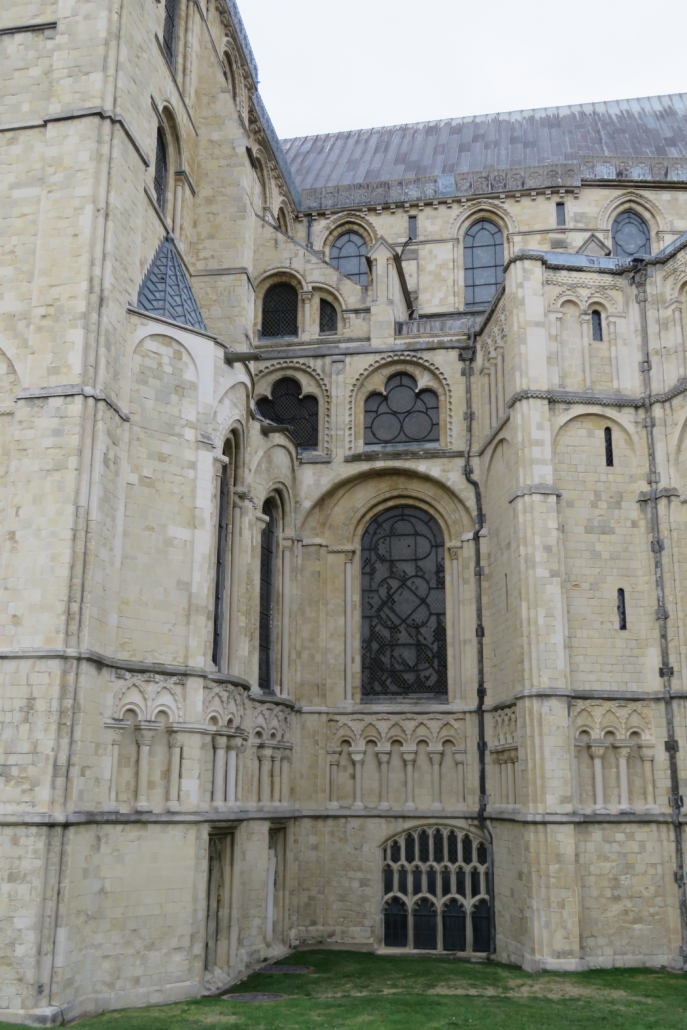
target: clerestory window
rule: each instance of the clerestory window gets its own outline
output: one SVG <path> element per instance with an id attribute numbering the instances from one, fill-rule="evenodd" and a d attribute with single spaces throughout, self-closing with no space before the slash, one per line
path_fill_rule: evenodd
<path id="1" fill-rule="evenodd" d="M 298 447 L 303 450 L 318 449 L 318 426 L 319 406 L 317 398 L 311 395 L 302 396 L 302 388 L 300 383 L 292 377 L 283 377 L 275 382 L 272 387 L 271 396 L 259 398 L 256 403 L 260 413 L 268 420 L 289 427 L 292 436 Z"/>
<path id="2" fill-rule="evenodd" d="M 298 336 L 298 295 L 296 289 L 288 283 L 277 283 L 268 288 L 263 298 L 262 315 L 262 327 L 261 334 L 263 338 L 294 337 Z"/>
<path id="3" fill-rule="evenodd" d="M 471 226 L 465 234 L 464 243 L 465 308 L 487 308 L 503 280 L 504 249 L 502 232 L 494 223 L 486 219 L 480 219 Z"/>
<path id="4" fill-rule="evenodd" d="M 338 318 L 336 308 L 327 300 L 321 298 L 319 313 L 319 328 L 320 334 L 335 333 L 338 331 Z"/>
<path id="5" fill-rule="evenodd" d="M 261 512 L 268 520 L 261 532 L 260 555 L 259 633 L 259 662 L 258 685 L 263 692 L 274 692 L 274 625 L 275 573 L 277 537 L 277 522 L 273 502 L 266 501 Z"/>
<path id="6" fill-rule="evenodd" d="M 622 212 L 613 222 L 611 231 L 613 256 L 629 259 L 651 255 L 651 241 L 650 232 L 647 224 L 642 217 L 632 210 Z"/>
<path id="7" fill-rule="evenodd" d="M 360 234 L 353 231 L 347 231 L 339 236 L 332 245 L 330 251 L 330 262 L 344 275 L 361 285 L 367 285 L 368 279 L 368 271 L 366 258 L 367 250 L 367 245 L 364 239 Z"/>
<path id="8" fill-rule="evenodd" d="M 439 406 L 438 396 L 433 390 L 427 389 L 418 390 L 415 378 L 406 372 L 390 376 L 385 385 L 384 393 L 374 392 L 365 399 L 364 446 L 389 446 L 427 444 L 437 444 L 440 439 Z"/>
<path id="9" fill-rule="evenodd" d="M 177 45 L 178 0 L 165 0 L 165 12 L 163 30 L 163 47 L 166 55 L 173 67 L 175 66 Z"/>

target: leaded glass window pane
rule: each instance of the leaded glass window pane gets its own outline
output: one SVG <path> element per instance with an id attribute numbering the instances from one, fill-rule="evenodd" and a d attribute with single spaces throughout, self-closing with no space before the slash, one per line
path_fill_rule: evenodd
<path id="1" fill-rule="evenodd" d="M 415 950 L 437 950 L 437 914 L 435 905 L 428 898 L 423 898 L 413 907 L 413 945 Z"/>
<path id="2" fill-rule="evenodd" d="M 278 283 L 268 288 L 263 299 L 262 320 L 262 337 L 266 338 L 283 337 L 294 337 L 298 335 L 298 295 L 294 287 L 286 283 Z"/>
<path id="3" fill-rule="evenodd" d="M 176 53 L 177 27 L 178 7 L 178 0 L 165 0 L 165 13 L 163 29 L 163 46 L 165 54 L 174 68 Z"/>
<path id="4" fill-rule="evenodd" d="M 384 393 L 373 392 L 365 400 L 364 442 L 366 446 L 385 446 L 438 443 L 440 439 L 439 404 L 437 393 L 429 389 L 417 390 L 417 383 L 412 375 L 400 373 L 392 376 L 386 381 Z"/>
<path id="5" fill-rule="evenodd" d="M 273 625 L 274 581 L 276 538 L 276 518 L 271 504 L 267 502 L 263 508 L 263 513 L 270 519 L 261 532 L 260 566 L 259 644 L 259 688 L 267 692 L 273 691 Z"/>
<path id="6" fill-rule="evenodd" d="M 451 899 L 444 907 L 442 913 L 443 951 L 451 951 L 464 952 L 467 948 L 467 922 L 465 908 L 455 899 Z"/>
<path id="7" fill-rule="evenodd" d="M 368 279 L 368 271 L 366 258 L 367 250 L 367 244 L 361 235 L 352 231 L 348 231 L 339 236 L 332 245 L 330 251 L 330 261 L 340 272 L 361 285 L 367 285 Z"/>
<path id="8" fill-rule="evenodd" d="M 440 828 L 434 831 L 433 838 L 433 857 L 434 861 L 440 863 L 444 861 L 444 837 L 443 832 Z"/>
<path id="9" fill-rule="evenodd" d="M 601 312 L 595 309 L 592 313 L 592 335 L 593 341 L 599 342 L 603 340 L 603 329 Z"/>
<path id="10" fill-rule="evenodd" d="M 399 948 L 405 948 L 408 944 L 408 917 L 406 904 L 399 897 L 394 897 L 386 904 L 384 912 L 384 942 L 386 947 Z"/>
<path id="11" fill-rule="evenodd" d="M 473 868 L 470 874 L 470 880 L 471 884 L 470 888 L 471 892 L 471 897 L 477 897 L 482 893 L 481 886 L 481 879 L 479 869 Z"/>
<path id="12" fill-rule="evenodd" d="M 168 167 L 167 153 L 164 135 L 160 127 L 157 129 L 156 151 L 154 175 L 154 191 L 157 204 L 160 210 L 164 211 L 167 187 Z"/>
<path id="13" fill-rule="evenodd" d="M 464 243 L 465 308 L 484 308 L 488 307 L 503 279 L 504 249 L 502 232 L 492 221 L 481 219 L 469 228 L 465 236 Z"/>
<path id="14" fill-rule="evenodd" d="M 393 870 L 390 866 L 386 866 L 384 870 L 384 893 L 389 894 L 393 892 Z"/>
<path id="15" fill-rule="evenodd" d="M 478 952 L 488 952 L 490 940 L 490 920 L 489 903 L 484 899 L 479 901 L 472 911 L 472 934 L 473 938 L 472 945 L 473 951 Z"/>
<path id="16" fill-rule="evenodd" d="M 405 836 L 405 860 L 411 864 L 415 859 L 415 839 L 414 834 L 410 833 Z"/>
<path id="17" fill-rule="evenodd" d="M 300 383 L 292 377 L 284 377 L 273 384 L 271 398 L 263 397 L 256 401 L 257 409 L 263 417 L 278 424 L 288 426 L 295 442 L 301 450 L 318 449 L 318 435 L 319 407 L 317 398 L 311 395 L 301 396 L 302 390 Z"/>
<path id="18" fill-rule="evenodd" d="M 362 699 L 418 697 L 444 698 L 447 694 L 447 668 L 443 534 L 436 520 L 426 512 L 409 505 L 385 510 L 369 524 L 363 535 L 361 550 L 362 608 Z"/>
<path id="19" fill-rule="evenodd" d="M 320 299 L 319 328 L 320 334 L 335 333 L 338 331 L 338 320 L 336 308 L 328 300 Z"/>
<path id="20" fill-rule="evenodd" d="M 612 246 L 613 256 L 629 259 L 651 255 L 651 241 L 649 228 L 643 218 L 634 211 L 624 211 L 614 221 L 612 225 Z"/>

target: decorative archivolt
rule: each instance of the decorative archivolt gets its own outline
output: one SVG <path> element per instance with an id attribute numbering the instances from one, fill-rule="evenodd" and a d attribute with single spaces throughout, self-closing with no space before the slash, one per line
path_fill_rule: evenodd
<path id="1" fill-rule="evenodd" d="M 494 711 L 492 715 L 493 723 L 493 743 L 496 745 L 517 744 L 517 711 L 515 705 L 508 708 Z"/>
<path id="2" fill-rule="evenodd" d="M 348 437 L 348 452 L 352 454 L 355 444 L 355 415 L 358 396 L 363 383 L 374 373 L 385 366 L 389 366 L 389 375 L 394 371 L 402 371 L 417 376 L 419 369 L 424 369 L 437 378 L 443 388 L 446 407 L 446 434 L 447 446 L 451 448 L 453 441 L 453 415 L 452 394 L 448 379 L 440 367 L 427 359 L 416 354 L 406 352 L 382 357 L 371 363 L 358 375 L 349 392 L 347 429 Z"/>
<path id="3" fill-rule="evenodd" d="M 561 287 L 548 307 L 553 308 L 558 307 L 565 299 L 573 299 L 579 303 L 583 310 L 588 308 L 590 303 L 596 298 L 602 300 L 611 308 L 617 311 L 620 307 L 618 298 L 612 295 L 624 291 L 623 283 L 609 278 L 597 283 L 596 275 L 593 286 L 590 290 L 590 279 L 580 276 L 547 276 L 545 280 L 546 285 Z"/>
<path id="4" fill-rule="evenodd" d="M 291 715 L 288 709 L 278 705 L 260 704 L 253 707 L 253 715 L 251 736 L 254 743 L 276 743 L 288 741 L 290 737 L 291 721 Z"/>
<path id="5" fill-rule="evenodd" d="M 320 388 L 324 405 L 323 453 L 330 453 L 331 447 L 331 394 L 327 383 L 324 377 L 317 369 L 305 362 L 286 359 L 285 360 L 272 362 L 261 370 L 256 382 L 256 394 L 266 379 L 270 380 L 270 387 L 276 372 L 287 374 L 294 372 L 294 376 L 304 387 L 308 384 L 304 381 L 307 376 L 312 377 Z"/>
<path id="6" fill-rule="evenodd" d="M 376 716 L 372 719 L 352 717 L 344 721 L 330 720 L 328 731 L 329 746 L 339 749 L 346 740 L 355 748 L 364 747 L 368 741 L 373 741 L 376 746 L 388 746 L 395 742 L 400 742 L 404 746 L 415 747 L 421 740 L 432 746 L 442 746 L 447 742 L 455 746 L 465 746 L 465 718 L 458 719 L 448 722 L 444 719 L 408 717 Z"/>
<path id="7" fill-rule="evenodd" d="M 171 677 L 155 674 L 137 674 L 119 671 L 116 676 L 123 681 L 115 692 L 112 708 L 112 716 L 120 719 L 127 710 L 135 711 L 139 720 L 153 720 L 161 713 L 165 713 L 171 722 L 183 721 L 184 709 L 183 689 L 185 682 L 184 677 Z"/>
<path id="8" fill-rule="evenodd" d="M 635 191 L 629 191 L 622 194 L 613 196 L 601 209 L 598 219 L 598 225 L 601 230 L 610 230 L 614 219 L 619 214 L 628 209 L 637 209 L 639 214 L 648 219 L 652 233 L 668 227 L 669 222 L 662 208 L 654 201 Z"/>
<path id="9" fill-rule="evenodd" d="M 328 219 L 324 225 L 317 232 L 314 246 L 316 250 L 325 250 L 325 260 L 328 260 L 327 252 L 334 241 L 341 233 L 349 231 L 358 232 L 365 240 L 369 249 L 376 241 L 378 234 L 376 228 L 370 219 L 361 214 L 346 212 L 337 215 L 332 219 Z"/>
<path id="10" fill-rule="evenodd" d="M 592 739 L 599 739 L 609 733 L 615 734 L 621 739 L 627 739 L 633 735 L 639 735 L 643 739 L 652 739 L 652 722 L 650 705 L 640 702 L 606 701 L 574 701 L 571 712 L 576 737 L 587 732 Z"/>
<path id="11" fill-rule="evenodd" d="M 238 728 L 244 725 L 246 714 L 246 703 L 245 692 L 239 688 L 228 684 L 206 687 L 203 705 L 203 711 L 204 721 L 208 724 L 215 723 L 220 726 L 229 726 L 233 728 Z"/>
<path id="12" fill-rule="evenodd" d="M 504 346 L 506 341 L 507 313 L 507 308 L 504 297 L 491 317 L 487 330 L 480 336 L 480 348 L 483 360 L 487 359 L 492 356 L 495 350 L 500 346 Z"/>
<path id="13" fill-rule="evenodd" d="M 493 201 L 477 199 L 461 208 L 451 223 L 447 234 L 449 238 L 460 238 L 474 222 L 482 218 L 494 221 L 505 235 L 519 231 L 517 223 L 507 208 Z"/>

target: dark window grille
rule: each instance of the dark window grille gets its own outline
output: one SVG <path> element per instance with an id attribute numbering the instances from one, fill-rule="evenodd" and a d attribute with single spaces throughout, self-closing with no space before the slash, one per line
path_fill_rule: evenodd
<path id="1" fill-rule="evenodd" d="M 452 864 L 458 863 L 458 838 L 455 831 L 451 830 L 448 834 L 447 844 L 448 848 L 448 861 Z"/>
<path id="2" fill-rule="evenodd" d="M 405 867 L 399 868 L 398 877 L 398 893 L 408 896 L 408 871 Z"/>
<path id="3" fill-rule="evenodd" d="M 427 894 L 437 898 L 437 874 L 435 868 L 430 868 L 427 872 Z"/>
<path id="4" fill-rule="evenodd" d="M 391 376 L 387 381 L 384 393 L 374 392 L 365 399 L 364 432 L 364 445 L 369 446 L 396 446 L 400 445 L 438 443 L 440 439 L 439 404 L 437 393 L 429 389 L 417 390 L 417 382 L 410 374 L 402 373 Z"/>
<path id="5" fill-rule="evenodd" d="M 472 948 L 474 952 L 488 952 L 490 943 L 490 919 L 489 904 L 485 899 L 481 899 L 474 907 L 471 914 L 472 928 Z"/>
<path id="6" fill-rule="evenodd" d="M 617 607 L 619 626 L 619 630 L 627 630 L 626 604 L 625 597 L 625 592 L 623 588 L 619 588 L 617 591 Z"/>
<path id="7" fill-rule="evenodd" d="M 423 890 L 422 885 L 422 870 L 418 868 L 414 868 L 412 871 L 412 881 L 413 895 L 415 896 L 422 893 Z"/>
<path id="8" fill-rule="evenodd" d="M 504 249 L 502 231 L 492 222 L 482 218 L 467 230 L 464 241 L 465 308 L 487 308 L 503 280 Z"/>
<path id="9" fill-rule="evenodd" d="M 565 202 L 556 202 L 556 226 L 566 226 L 566 219 Z"/>
<path id="10" fill-rule="evenodd" d="M 174 68 L 176 56 L 177 38 L 178 0 L 165 0 L 165 12 L 163 30 L 163 46 L 165 54 Z"/>
<path id="11" fill-rule="evenodd" d="M 456 894 L 463 898 L 467 898 L 466 883 L 466 875 L 464 869 L 459 869 L 456 874 Z"/>
<path id="12" fill-rule="evenodd" d="M 481 842 L 477 845 L 476 855 L 476 859 L 479 864 L 484 865 L 487 863 L 487 848 L 485 843 Z"/>
<path id="13" fill-rule="evenodd" d="M 449 869 L 443 869 L 441 872 L 441 889 L 442 897 L 452 894 L 451 885 L 451 873 Z"/>
<path id="14" fill-rule="evenodd" d="M 338 318 L 336 308 L 328 301 L 320 299 L 319 326 L 320 334 L 335 333 L 338 331 Z"/>
<path id="15" fill-rule="evenodd" d="M 651 255 L 651 238 L 648 226 L 642 217 L 633 211 L 624 211 L 613 222 L 611 231 L 613 256 L 629 259 Z"/>
<path id="16" fill-rule="evenodd" d="M 408 916 L 406 904 L 398 897 L 393 897 L 386 903 L 384 910 L 384 942 L 386 947 L 397 948 L 406 948 L 408 944 Z"/>
<path id="17" fill-rule="evenodd" d="M 367 250 L 367 244 L 361 235 L 355 232 L 349 231 L 339 236 L 332 245 L 330 251 L 330 262 L 344 275 L 363 286 L 368 283 L 368 271 L 366 258 Z"/>
<path id="18" fill-rule="evenodd" d="M 610 427 L 605 427 L 604 431 L 605 453 L 606 467 L 614 467 L 614 457 L 612 435 L 612 431 Z"/>
<path id="19" fill-rule="evenodd" d="M 592 313 L 592 335 L 593 341 L 601 342 L 603 338 L 602 316 L 600 311 L 594 310 Z"/>
<path id="20" fill-rule="evenodd" d="M 447 667 L 443 536 L 439 525 L 432 516 L 418 508 L 402 506 L 386 510 L 371 521 L 363 535 L 361 549 L 362 611 L 362 695 L 364 699 L 391 697 L 444 698 L 447 694 Z"/>
<path id="21" fill-rule="evenodd" d="M 396 863 L 401 860 L 401 849 L 399 841 L 394 841 L 391 846 L 390 853 L 390 857 L 392 862 Z"/>
<path id="22" fill-rule="evenodd" d="M 417 216 L 413 215 L 408 217 L 408 239 L 413 240 L 417 240 Z"/>
<path id="23" fill-rule="evenodd" d="M 260 689 L 265 692 L 273 692 L 273 618 L 275 575 L 276 519 L 272 505 L 266 501 L 262 512 L 270 519 L 261 532 L 260 567 L 259 645 L 259 675 L 258 680 Z"/>
<path id="24" fill-rule="evenodd" d="M 263 417 L 278 424 L 288 426 L 295 442 L 300 449 L 305 450 L 317 449 L 318 443 L 319 407 L 317 398 L 310 395 L 301 397 L 302 387 L 298 381 L 290 377 L 284 377 L 273 384 L 271 398 L 263 397 L 256 401 L 257 409 Z"/>
<path id="25" fill-rule="evenodd" d="M 415 861 L 415 838 L 413 834 L 407 834 L 405 840 L 405 861 L 411 863 Z"/>
<path id="26" fill-rule="evenodd" d="M 221 664 L 222 648 L 223 607 L 225 588 L 225 577 L 227 550 L 228 500 L 229 492 L 229 466 L 224 464 L 221 471 L 219 499 L 215 589 L 213 639 L 213 650 L 212 659 L 219 670 Z"/>
<path id="27" fill-rule="evenodd" d="M 470 873 L 470 885 L 471 897 L 477 897 L 482 893 L 480 872 L 478 868 L 473 868 Z"/>
<path id="28" fill-rule="evenodd" d="M 471 837 L 466 834 L 462 840 L 462 859 L 464 863 L 468 865 L 472 863 L 473 859 L 473 842 Z"/>
<path id="29" fill-rule="evenodd" d="M 154 178 L 154 191 L 157 204 L 160 210 L 164 212 L 167 188 L 168 168 L 167 151 L 164 136 L 162 129 L 158 127 L 157 133 Z"/>
<path id="30" fill-rule="evenodd" d="M 455 899 L 451 899 L 444 907 L 442 913 L 443 951 L 465 952 L 467 948 L 467 922 L 465 908 Z"/>
<path id="31" fill-rule="evenodd" d="M 433 858 L 435 862 L 440 863 L 444 861 L 444 833 L 438 828 L 433 835 Z"/>
<path id="32" fill-rule="evenodd" d="M 278 283 L 268 288 L 263 298 L 261 335 L 265 338 L 284 337 L 296 337 L 298 333 L 298 294 L 294 287 L 286 283 Z"/>
<path id="33" fill-rule="evenodd" d="M 428 832 L 425 830 L 421 830 L 418 837 L 419 853 L 419 861 L 426 864 L 430 859 L 430 838 Z"/>
<path id="34" fill-rule="evenodd" d="M 385 895 L 393 892 L 393 870 L 390 866 L 386 866 L 384 870 L 384 891 Z"/>
<path id="35" fill-rule="evenodd" d="M 435 905 L 428 898 L 423 898 L 413 907 L 413 945 L 415 950 L 437 950 L 437 914 Z"/>

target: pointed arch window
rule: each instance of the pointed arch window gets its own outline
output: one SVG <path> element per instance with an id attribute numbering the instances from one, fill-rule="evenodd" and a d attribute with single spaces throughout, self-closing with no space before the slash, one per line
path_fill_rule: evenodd
<path id="1" fill-rule="evenodd" d="M 292 377 L 283 377 L 275 382 L 272 387 L 271 396 L 259 398 L 256 403 L 259 411 L 269 421 L 288 426 L 295 442 L 301 450 L 316 450 L 318 446 L 319 403 L 317 398 L 311 395 L 302 396 L 302 388 L 300 383 Z"/>
<path id="2" fill-rule="evenodd" d="M 154 191 L 157 204 L 159 209 L 164 213 L 167 189 L 168 167 L 167 149 L 164 134 L 159 126 L 157 130 L 155 163 L 154 174 Z"/>
<path id="3" fill-rule="evenodd" d="M 274 692 L 274 618 L 277 521 L 273 502 L 268 500 L 263 506 L 262 513 L 267 519 L 261 533 L 260 556 L 259 638 L 259 662 L 258 685 L 263 692 Z"/>
<path id="4" fill-rule="evenodd" d="M 367 251 L 367 245 L 364 239 L 360 234 L 353 231 L 347 231 L 339 236 L 332 245 L 330 251 L 330 263 L 336 267 L 341 273 L 361 285 L 367 285 L 368 279 L 368 273 L 366 257 Z"/>
<path id="5" fill-rule="evenodd" d="M 464 240 L 465 304 L 465 308 L 487 308 L 503 280 L 504 249 L 503 235 L 498 226 L 488 219 L 480 219 L 467 230 Z"/>
<path id="6" fill-rule="evenodd" d="M 429 389 L 418 390 L 417 381 L 410 374 L 400 373 L 392 376 L 386 381 L 384 393 L 372 393 L 365 400 L 364 442 L 366 446 L 390 446 L 439 443 L 440 438 L 439 403 L 437 394 Z"/>
<path id="7" fill-rule="evenodd" d="M 651 238 L 648 225 L 641 216 L 634 211 L 628 210 L 617 216 L 612 225 L 611 233 L 612 237 L 612 252 L 614 256 L 631 260 L 635 258 L 651 255 Z"/>
<path id="8" fill-rule="evenodd" d="M 163 46 L 165 54 L 173 67 L 175 66 L 177 45 L 178 0 L 165 0 L 165 12 L 163 30 Z"/>
<path id="9" fill-rule="evenodd" d="M 445 699 L 447 695 L 447 667 L 444 540 L 440 526 L 430 514 L 418 508 L 403 505 L 385 510 L 370 522 L 363 535 L 361 546 L 362 624 L 362 700 L 371 702 L 381 697 L 389 699 Z"/>
<path id="10" fill-rule="evenodd" d="M 263 298 L 261 338 L 280 338 L 296 337 L 298 333 L 298 295 L 296 289 L 288 283 L 276 283 L 268 288 Z"/>

